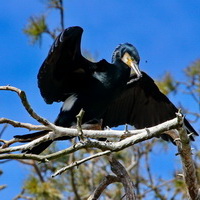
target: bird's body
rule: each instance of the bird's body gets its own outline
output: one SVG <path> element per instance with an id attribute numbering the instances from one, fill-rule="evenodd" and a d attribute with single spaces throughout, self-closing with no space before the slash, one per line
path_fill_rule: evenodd
<path id="1" fill-rule="evenodd" d="M 56 39 L 51 48 L 47 57 L 41 67 L 38 74 L 38 84 L 42 96 L 48 104 L 55 102 L 64 101 L 63 105 L 55 122 L 56 125 L 64 127 L 70 127 L 76 124 L 76 116 L 82 108 L 85 112 L 82 122 L 87 124 L 96 121 L 103 120 L 102 128 L 106 126 L 112 127 L 124 124 L 128 124 L 133 125 L 137 128 L 143 128 L 153 126 L 173 118 L 176 116 L 177 109 L 164 94 L 162 94 L 152 79 L 145 73 L 140 71 L 138 67 L 140 59 L 139 55 L 135 47 L 129 43 L 121 44 L 115 49 L 112 59 L 112 63 L 108 63 L 105 59 L 95 63 L 88 60 L 81 55 L 80 44 L 83 30 L 79 27 L 70 27 L 62 32 Z M 30 153 L 41 153 L 46 147 L 50 145 L 52 141 L 48 141 L 30 149 L 25 152 Z M 14 136 L 18 138 L 32 138 L 47 133 L 47 130 L 40 133 L 29 134 L 22 136 Z M 187 131 L 198 135 L 186 119 L 184 121 Z M 163 138 L 168 140 L 169 136 L 164 135 Z M 64 139 L 69 139 L 69 136 Z"/>
<path id="2" fill-rule="evenodd" d="M 90 85 L 84 88 L 80 91 L 72 94 L 65 100 L 60 113 L 55 122 L 55 124 L 59 126 L 68 127 L 73 126 L 76 121 L 76 116 L 82 108 L 85 112 L 83 119 L 83 123 L 91 122 L 91 120 L 95 120 L 100 121 L 105 111 L 109 105 L 116 97 L 120 95 L 121 92 L 126 85 L 130 75 L 130 68 L 126 66 L 121 67 L 116 65 L 107 64 L 107 62 L 103 60 L 99 62 L 103 63 L 105 68 L 103 72 L 96 72 L 96 71 L 92 74 L 92 78 L 90 81 Z"/>

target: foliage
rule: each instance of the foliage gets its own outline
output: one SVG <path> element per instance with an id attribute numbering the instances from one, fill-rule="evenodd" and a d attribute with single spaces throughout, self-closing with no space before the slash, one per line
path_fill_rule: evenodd
<path id="1" fill-rule="evenodd" d="M 156 83 L 161 91 L 166 95 L 167 95 L 171 92 L 174 92 L 175 93 L 177 88 L 177 84 L 175 83 L 174 79 L 171 74 L 172 73 L 167 72 L 162 79 L 158 81 L 157 79 Z"/>
<path id="2" fill-rule="evenodd" d="M 57 187 L 59 185 L 54 182 L 50 181 L 40 182 L 35 176 L 31 176 L 26 182 L 24 186 L 24 189 L 27 190 L 28 193 L 32 195 L 32 194 L 37 198 L 35 199 L 41 200 L 45 199 L 54 200 L 58 200 L 62 199 L 62 195 L 60 191 Z"/>
<path id="3" fill-rule="evenodd" d="M 199 79 L 200 77 L 200 60 L 196 60 L 193 64 L 192 62 L 192 65 L 186 68 L 185 71 L 186 75 L 191 78 L 194 79 Z"/>
<path id="4" fill-rule="evenodd" d="M 41 43 L 42 38 L 42 34 L 46 32 L 48 32 L 48 30 L 46 22 L 46 17 L 43 15 L 42 15 L 38 17 L 30 17 L 29 19 L 29 23 L 25 29 L 23 30 L 25 34 L 27 34 L 31 39 L 31 43 L 34 44 L 37 42 Z"/>
<path id="5" fill-rule="evenodd" d="M 31 44 L 36 44 L 38 41 L 40 45 L 41 43 L 43 34 L 46 33 L 52 37 L 54 40 L 56 37 L 56 33 L 59 32 L 64 29 L 64 14 L 63 1 L 61 0 L 45 0 L 44 2 L 48 9 L 55 9 L 60 11 L 60 27 L 50 31 L 48 26 L 47 23 L 47 16 L 43 14 L 39 16 L 31 16 L 28 21 L 28 23 L 24 29 L 23 30 L 24 33 L 30 38 Z"/>
<path id="6" fill-rule="evenodd" d="M 49 8 L 62 9 L 63 11 L 63 5 L 61 4 L 63 4 L 62 0 L 45 0 L 46 2 L 47 7 Z"/>
<path id="7" fill-rule="evenodd" d="M 196 102 L 197 103 L 200 105 L 200 59 L 198 60 L 197 60 L 185 69 L 184 71 L 187 78 L 187 81 L 185 82 L 180 82 L 180 84 L 182 83 L 185 87 L 186 92 L 191 95 Z M 200 110 L 200 107 L 199 108 Z"/>

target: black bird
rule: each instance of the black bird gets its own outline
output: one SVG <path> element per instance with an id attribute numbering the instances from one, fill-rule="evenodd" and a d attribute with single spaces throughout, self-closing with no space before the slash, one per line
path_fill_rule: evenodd
<path id="1" fill-rule="evenodd" d="M 161 93 L 152 79 L 145 73 L 140 71 L 138 66 L 140 59 L 137 49 L 132 45 L 128 43 L 120 44 L 115 50 L 112 57 L 112 65 L 103 59 L 98 62 L 91 62 L 81 55 L 80 45 L 83 28 L 76 26 L 65 30 L 57 37 L 52 46 L 47 57 L 40 68 L 38 75 L 38 84 L 41 94 L 45 101 L 49 104 L 62 101 L 64 102 L 59 114 L 55 122 L 56 125 L 64 127 L 70 127 L 76 124 L 76 116 L 82 108 L 85 112 L 83 119 L 83 124 L 91 124 L 103 120 L 103 127 L 107 126 L 111 127 L 126 124 L 134 125 L 137 128 L 141 128 L 150 127 L 171 119 L 176 116 L 177 109 L 164 94 Z M 24 152 L 29 153 L 39 154 L 53 142 L 52 139 Z M 48 130 L 20 136 L 19 135 L 14 138 L 28 139 L 32 140 L 36 137 L 46 134 Z M 188 133 L 193 132 L 196 136 L 198 134 L 185 118 L 184 122 Z M 166 140 L 171 138 L 167 135 L 161 136 Z M 70 139 L 71 137 L 67 136 L 59 139 Z"/>

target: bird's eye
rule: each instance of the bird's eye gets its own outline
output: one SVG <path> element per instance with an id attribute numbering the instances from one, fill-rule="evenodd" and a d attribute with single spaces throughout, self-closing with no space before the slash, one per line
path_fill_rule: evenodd
<path id="1" fill-rule="evenodd" d="M 135 60 L 134 57 L 131 57 L 131 60 L 134 61 Z"/>

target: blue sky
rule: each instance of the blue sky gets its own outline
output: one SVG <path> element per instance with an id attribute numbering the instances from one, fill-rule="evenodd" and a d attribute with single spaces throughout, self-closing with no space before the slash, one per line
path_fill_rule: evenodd
<path id="1" fill-rule="evenodd" d="M 200 1 L 176 0 L 161 1 L 157 0 L 150 1 L 142 0 L 138 1 L 134 0 L 78 0 L 67 0 L 65 3 L 65 27 L 78 25 L 84 28 L 82 43 L 82 48 L 98 55 L 99 59 L 105 58 L 106 60 L 110 61 L 113 50 L 119 43 L 128 42 L 134 44 L 140 52 L 141 59 L 140 68 L 155 79 L 159 79 L 167 71 L 171 72 L 176 80 L 184 80 L 183 69 L 200 57 Z M 45 7 L 42 0 L 20 0 L 16 1 L 10 0 L 0 2 L 0 9 L 0 59 L 1 63 L 0 68 L 1 72 L 0 85 L 12 85 L 26 91 L 29 100 L 33 108 L 41 115 L 53 122 L 59 110 L 60 104 L 51 105 L 51 106 L 45 104 L 39 93 L 36 77 L 39 68 L 46 56 L 52 42 L 48 35 L 44 35 L 42 45 L 31 46 L 26 35 L 23 34 L 22 30 L 27 23 L 29 16 L 44 13 L 48 16 L 48 21 L 54 28 L 58 23 L 58 14 L 55 12 L 46 11 Z M 0 91 L 0 117 L 5 117 L 20 121 L 35 123 L 26 113 L 21 105 L 19 100 L 15 94 L 10 92 Z M 6 199 L 10 199 L 19 191 L 19 187 L 22 180 L 21 175 L 25 176 L 24 167 L 16 162 L 10 162 L 0 168 L 4 170 L 4 175 L 0 177 L 0 184 L 9 184 L 9 188 L 0 193 L 8 195 Z M 187 96 L 181 96 L 181 100 L 176 96 L 171 95 L 170 98 L 176 104 L 181 101 L 188 109 L 198 112 L 197 109 Z M 4 139 L 9 139 L 15 134 L 23 133 L 27 130 L 14 129 L 9 127 L 4 135 Z M 12 172 L 12 177 L 8 181 L 10 165 L 15 166 L 20 173 Z"/>

